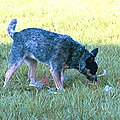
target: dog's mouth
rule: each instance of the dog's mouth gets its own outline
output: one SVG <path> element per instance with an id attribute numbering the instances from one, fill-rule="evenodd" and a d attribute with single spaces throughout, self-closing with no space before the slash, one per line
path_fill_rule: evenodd
<path id="1" fill-rule="evenodd" d="M 96 75 L 98 74 L 91 75 L 93 74 L 89 74 L 87 77 L 86 82 L 90 84 L 95 84 L 95 83 L 99 84 L 100 83 L 100 79 L 99 81 L 98 77 L 106 76 L 106 70 L 104 70 L 102 74 Z"/>

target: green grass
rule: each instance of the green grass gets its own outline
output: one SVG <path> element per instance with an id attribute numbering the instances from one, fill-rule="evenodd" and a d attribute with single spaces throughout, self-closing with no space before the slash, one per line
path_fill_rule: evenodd
<path id="1" fill-rule="evenodd" d="M 0 66 L 0 120 L 66 120 L 120 120 L 120 22 L 120 0 L 16 0 L 0 0 Z M 15 74 L 10 81 L 7 88 L 5 89 L 2 87 L 4 82 L 4 75 L 7 70 L 7 66 L 9 62 L 9 58 L 10 48 L 13 41 L 9 37 L 6 29 L 9 23 L 14 17 L 18 19 L 17 31 L 21 30 L 28 27 L 35 27 L 42 28 L 53 31 L 67 34 L 71 36 L 77 41 L 85 45 L 87 49 L 92 49 L 98 46 L 99 52 L 97 58 L 99 66 L 98 74 L 102 73 L 105 68 L 107 72 L 107 77 L 100 77 L 101 83 L 97 88 L 94 88 L 85 84 L 85 77 L 77 72 L 76 70 L 69 70 L 65 72 L 68 74 L 67 80 L 65 82 L 65 87 L 64 91 L 60 95 L 59 93 L 55 95 L 48 92 L 48 87 L 55 87 L 53 81 L 46 85 L 45 85 L 43 90 L 36 88 L 29 88 L 29 80 L 27 75 L 28 67 L 23 64 L 20 68 Z M 52 78 L 49 72 L 49 67 L 48 67 L 40 63 L 36 71 L 36 76 L 41 78 L 47 76 L 51 79 Z M 103 90 L 106 84 L 113 87 L 113 91 L 109 93 L 104 92 Z"/>

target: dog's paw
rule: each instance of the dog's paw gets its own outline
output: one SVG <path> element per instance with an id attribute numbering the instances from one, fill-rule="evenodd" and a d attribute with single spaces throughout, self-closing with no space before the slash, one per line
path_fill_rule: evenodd
<path id="1" fill-rule="evenodd" d="M 35 83 L 35 85 L 36 87 L 41 88 L 43 87 L 43 83 L 42 83 L 38 81 Z"/>

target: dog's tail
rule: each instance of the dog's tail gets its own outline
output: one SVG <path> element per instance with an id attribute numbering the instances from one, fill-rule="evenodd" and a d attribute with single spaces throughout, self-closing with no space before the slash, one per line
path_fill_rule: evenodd
<path id="1" fill-rule="evenodd" d="M 10 37 L 13 38 L 14 34 L 15 34 L 15 30 L 17 22 L 17 19 L 12 19 L 12 21 L 10 22 L 8 27 L 7 30 Z"/>

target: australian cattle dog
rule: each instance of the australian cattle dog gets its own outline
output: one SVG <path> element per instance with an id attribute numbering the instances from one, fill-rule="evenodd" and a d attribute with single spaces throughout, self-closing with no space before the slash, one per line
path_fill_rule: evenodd
<path id="1" fill-rule="evenodd" d="M 85 47 L 76 41 L 71 38 L 70 36 L 62 34 L 60 34 L 37 28 L 28 28 L 23 30 L 19 32 L 16 32 L 15 30 L 17 22 L 17 19 L 13 19 L 10 23 L 7 30 L 9 35 L 13 40 L 13 42 L 10 55 L 10 60 L 8 68 L 8 70 L 5 75 L 5 79 L 4 86 L 5 87 L 15 71 L 16 71 L 19 66 L 24 62 L 26 62 L 29 67 L 28 75 L 30 80 L 30 86 L 34 86 L 35 84 L 35 79 L 34 75 L 36 67 L 38 62 L 41 62 L 45 64 L 50 66 L 50 70 L 51 74 L 53 77 L 56 87 L 59 91 L 63 89 L 64 75 L 64 71 L 67 69 L 76 69 L 81 73 L 85 75 L 88 80 L 97 82 L 97 77 L 96 73 L 98 68 L 98 66 L 95 60 L 95 58 L 98 52 L 98 47 L 91 51 L 88 51 Z"/>

